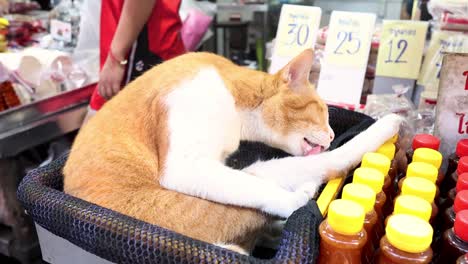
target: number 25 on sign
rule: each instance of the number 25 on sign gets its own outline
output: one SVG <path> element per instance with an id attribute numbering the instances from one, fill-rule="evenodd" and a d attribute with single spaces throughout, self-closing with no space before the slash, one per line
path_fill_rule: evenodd
<path id="1" fill-rule="evenodd" d="M 341 31 L 337 33 L 338 45 L 334 51 L 334 54 L 342 55 L 342 54 L 346 53 L 350 55 L 353 55 L 359 52 L 361 45 L 361 40 L 355 36 L 359 35 L 355 32 L 351 32 Z"/>
<path id="2" fill-rule="evenodd" d="M 326 46 L 326 53 L 325 60 L 327 64 L 346 67 L 359 68 L 365 67 L 368 58 L 371 42 L 371 38 L 374 27 L 375 19 L 376 19 L 374 14 L 359 13 L 334 11 L 331 17 Z"/>
<path id="3" fill-rule="evenodd" d="M 292 58 L 305 49 L 312 48 L 315 43 L 321 15 L 321 9 L 317 7 L 289 5 L 285 4 L 282 7 L 274 53 L 278 56 L 283 57 L 288 57 Z"/>

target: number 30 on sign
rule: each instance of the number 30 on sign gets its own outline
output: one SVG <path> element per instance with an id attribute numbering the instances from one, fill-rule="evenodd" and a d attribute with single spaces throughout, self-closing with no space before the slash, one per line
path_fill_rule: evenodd
<path id="1" fill-rule="evenodd" d="M 317 7 L 290 5 L 283 5 L 280 18 L 275 46 L 275 55 L 283 57 L 289 57 L 291 58 L 295 56 L 305 49 L 312 48 L 315 43 L 321 15 L 321 9 Z"/>

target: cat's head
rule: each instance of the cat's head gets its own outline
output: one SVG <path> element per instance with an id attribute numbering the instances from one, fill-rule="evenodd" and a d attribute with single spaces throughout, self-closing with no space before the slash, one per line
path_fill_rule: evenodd
<path id="1" fill-rule="evenodd" d="M 325 102 L 319 97 L 314 86 L 309 81 L 309 76 L 312 66 L 314 58 L 314 54 L 313 50 L 309 49 L 304 51 L 296 57 L 280 71 L 272 77 L 273 81 L 271 85 L 276 86 L 274 94 L 263 102 L 262 115 L 264 121 L 268 128 L 272 130 L 272 134 L 268 141 L 273 146 L 281 149 L 291 154 L 296 156 L 316 154 L 328 148 L 334 137 L 334 133 L 329 124 L 329 119 L 328 108 Z"/>

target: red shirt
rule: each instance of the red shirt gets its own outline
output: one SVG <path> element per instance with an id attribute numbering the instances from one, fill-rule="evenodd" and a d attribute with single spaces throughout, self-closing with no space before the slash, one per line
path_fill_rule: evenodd
<path id="1" fill-rule="evenodd" d="M 153 11 L 146 24 L 148 35 L 148 51 L 158 56 L 163 60 L 167 60 L 177 56 L 185 52 L 185 48 L 180 35 L 180 31 L 182 27 L 182 22 L 178 14 L 181 0 L 156 0 Z M 113 38 L 122 12 L 124 0 L 103 0 L 102 2 L 100 32 L 100 64 L 102 68 L 107 58 L 111 44 Z M 90 100 L 90 107 L 94 110 L 98 110 L 105 104 L 105 99 L 98 94 L 97 85 Z"/>

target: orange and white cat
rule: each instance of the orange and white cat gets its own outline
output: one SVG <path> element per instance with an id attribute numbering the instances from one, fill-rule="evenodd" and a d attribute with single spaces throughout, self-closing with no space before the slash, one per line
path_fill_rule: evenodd
<path id="1" fill-rule="evenodd" d="M 191 53 L 175 58 L 155 67 L 131 83 L 101 109 L 80 131 L 75 141 L 64 170 L 64 190 L 71 195 L 133 217 L 209 243 L 238 246 L 246 250 L 251 249 L 253 237 L 269 223 L 273 216 L 287 217 L 301 206 L 305 205 L 323 181 L 341 175 L 358 164 L 364 153 L 375 150 L 398 131 L 401 120 L 397 115 L 386 116 L 340 148 L 329 152 L 319 153 L 328 148 L 334 136 L 328 122 L 328 109 L 308 81 L 313 59 L 313 50 L 305 50 L 280 71 L 273 75 L 240 67 L 217 55 L 205 53 Z M 224 159 L 238 148 L 240 140 L 260 141 L 296 156 L 256 163 L 241 171 L 224 166 Z"/>

